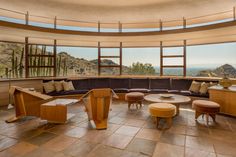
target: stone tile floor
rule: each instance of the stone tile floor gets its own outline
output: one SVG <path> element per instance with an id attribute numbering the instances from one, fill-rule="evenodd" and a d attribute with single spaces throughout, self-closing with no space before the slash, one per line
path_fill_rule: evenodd
<path id="1" fill-rule="evenodd" d="M 149 156 L 158 157 L 228 157 L 236 156 L 236 118 L 229 117 L 221 115 L 217 115 L 217 125 L 212 122 L 207 127 L 204 120 L 200 117 L 198 124 L 194 119 L 194 112 L 191 108 L 190 104 L 181 106 L 180 115 L 174 118 L 172 127 L 167 130 L 163 130 L 157 129 L 150 116 L 147 110 L 148 103 L 144 103 L 144 106 L 139 110 L 134 109 L 128 110 L 126 102 L 122 101 L 114 101 L 109 114 L 109 126 L 107 130 L 95 130 L 91 124 L 87 120 L 87 115 L 83 110 L 83 105 L 79 103 L 69 106 L 68 112 L 77 114 L 66 124 L 51 124 L 38 118 L 28 117 L 14 123 L 5 124 L 5 120 L 14 115 L 14 110 L 7 110 L 3 108 L 0 109 L 0 157 L 11 157 L 15 156 L 20 157 L 95 157 L 145 157 Z M 166 125 L 163 121 L 160 125 Z"/>

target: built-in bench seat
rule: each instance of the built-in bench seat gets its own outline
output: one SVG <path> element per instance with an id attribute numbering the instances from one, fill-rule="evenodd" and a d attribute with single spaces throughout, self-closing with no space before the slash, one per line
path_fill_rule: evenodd
<path id="1" fill-rule="evenodd" d="M 67 91 L 62 91 L 58 92 L 54 91 L 46 94 L 53 96 L 62 96 L 69 95 L 84 94 L 90 90 L 92 89 L 99 88 L 109 88 L 113 89 L 116 93 L 140 92 L 147 93 L 168 93 L 179 94 L 188 96 L 201 97 L 209 97 L 208 93 L 204 94 L 194 93 L 190 91 L 189 90 L 191 84 L 194 79 L 178 78 L 86 78 L 84 79 L 63 79 L 65 81 L 72 81 L 75 90 Z M 207 80 L 200 80 L 200 82 L 217 82 L 217 80 L 211 80 L 205 79 Z M 54 81 L 62 81 L 62 79 L 58 79 L 54 79 Z M 52 80 L 45 80 L 42 82 L 47 82 Z"/>

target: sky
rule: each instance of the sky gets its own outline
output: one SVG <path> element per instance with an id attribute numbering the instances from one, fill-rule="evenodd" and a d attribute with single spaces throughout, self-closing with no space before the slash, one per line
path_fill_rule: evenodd
<path id="1" fill-rule="evenodd" d="M 194 67 L 204 67 L 208 66 L 209 67 L 213 66 L 213 67 L 222 65 L 227 63 L 236 66 L 236 43 L 225 43 L 223 44 L 213 44 L 209 45 L 191 46 L 187 46 L 187 65 Z M 123 48 L 122 53 L 123 51 L 123 65 L 130 66 L 133 62 L 150 63 L 154 66 L 160 66 L 160 48 Z M 96 53 L 98 52 L 97 48 L 93 48 L 71 47 L 59 47 L 58 45 L 57 50 L 59 52 L 64 51 L 75 57 L 82 58 L 89 60 L 97 59 L 98 54 Z M 178 48 L 164 48 L 164 52 L 170 54 L 168 55 L 175 54 L 180 54 L 183 52 L 182 48 Z M 165 65 L 169 65 L 171 64 L 178 65 L 184 61 L 180 59 L 165 59 L 164 62 Z M 107 51 L 102 54 L 104 55 L 118 55 L 120 49 L 103 49 L 102 52 Z M 16 19 L 1 17 L 0 15 L 0 20 L 2 20 L 19 23 L 24 23 L 24 20 L 16 20 Z M 45 24 L 34 22 L 30 22 L 29 24 L 37 26 L 46 27 L 53 27 L 53 24 Z M 65 29 L 78 30 L 78 28 L 79 27 L 74 27 L 60 26 L 59 29 Z M 79 28 L 79 30 L 83 31 L 98 31 L 95 29 Z M 131 30 L 134 31 L 146 31 L 149 29 L 140 29 L 138 30 Z M 112 29 L 104 29 L 101 31 L 115 31 Z M 118 59 L 112 60 L 118 63 Z"/>

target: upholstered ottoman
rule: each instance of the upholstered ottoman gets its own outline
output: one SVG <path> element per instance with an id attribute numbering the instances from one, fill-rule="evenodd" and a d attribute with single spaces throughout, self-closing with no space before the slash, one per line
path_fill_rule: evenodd
<path id="1" fill-rule="evenodd" d="M 167 129 L 168 128 L 170 128 L 172 123 L 172 117 L 175 116 L 176 112 L 176 106 L 169 103 L 152 103 L 154 104 L 150 104 L 148 108 L 151 115 L 151 116 L 156 118 L 157 127 L 158 127 L 160 119 L 162 118 L 165 119 L 168 125 Z"/>
<path id="2" fill-rule="evenodd" d="M 200 115 L 204 115 L 205 114 L 206 116 L 207 124 L 208 126 L 209 120 L 209 116 L 212 117 L 212 118 L 215 123 L 215 118 L 216 114 L 220 111 L 220 105 L 217 103 L 212 101 L 204 100 L 196 100 L 192 102 L 192 107 L 196 110 L 195 115 L 195 120 L 197 120 L 197 119 Z"/>
<path id="3" fill-rule="evenodd" d="M 140 92 L 130 92 L 132 93 L 128 93 L 125 95 L 125 99 L 128 103 L 128 108 L 129 110 L 131 105 L 133 105 L 131 104 L 136 105 L 137 110 L 138 109 L 138 105 L 139 105 L 141 109 L 142 105 L 142 102 L 144 98 L 144 94 Z"/>

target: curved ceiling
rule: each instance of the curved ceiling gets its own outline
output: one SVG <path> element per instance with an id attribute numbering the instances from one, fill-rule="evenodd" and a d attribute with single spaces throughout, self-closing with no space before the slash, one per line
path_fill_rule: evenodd
<path id="1" fill-rule="evenodd" d="M 29 26 L 20 24 L 16 24 L 7 22 L 0 22 L 0 41 L 24 42 L 25 37 L 29 37 L 29 42 L 36 44 L 47 44 L 52 45 L 55 38 L 58 45 L 69 46 L 78 46 L 93 47 L 97 47 L 98 42 L 101 42 L 101 46 L 115 47 L 119 46 L 119 42 L 123 42 L 123 47 L 154 47 L 159 46 L 161 40 L 163 42 L 163 46 L 179 46 L 183 45 L 183 40 L 187 40 L 187 45 L 209 44 L 211 43 L 234 42 L 236 41 L 236 21 L 232 21 L 226 23 L 210 25 L 211 26 L 204 26 L 196 28 L 191 28 L 175 30 L 158 32 L 134 33 L 109 33 L 83 32 L 79 32 L 64 30 L 57 30 L 46 28 L 41 28 L 33 26 Z"/>
<path id="2" fill-rule="evenodd" d="M 157 21 L 160 19 L 165 20 L 169 20 L 182 19 L 182 17 L 186 17 L 186 18 L 206 15 L 231 10 L 236 3 L 236 0 L 22 0 L 0 0 L 1 8 L 24 12 L 28 11 L 32 15 L 39 15 L 49 17 L 54 17 L 56 16 L 60 18 L 67 19 L 75 20 L 97 22 L 95 21 L 108 22 L 117 22 L 119 21 L 123 23 L 128 22 L 142 22 Z"/>

